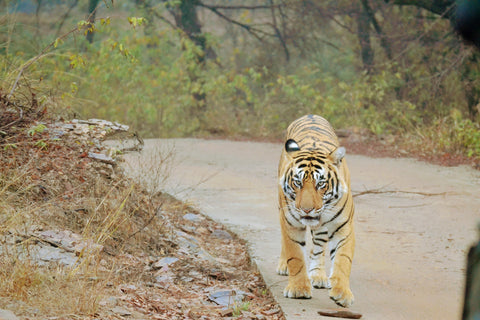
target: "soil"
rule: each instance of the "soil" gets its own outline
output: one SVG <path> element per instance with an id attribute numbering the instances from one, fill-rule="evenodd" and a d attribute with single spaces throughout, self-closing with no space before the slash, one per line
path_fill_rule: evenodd
<path id="1" fill-rule="evenodd" d="M 10 319 L 213 319 L 234 317 L 238 319 L 284 319 L 283 312 L 267 288 L 261 276 L 249 257 L 245 242 L 220 224 L 205 216 L 197 210 L 165 193 L 147 191 L 145 187 L 125 176 L 118 163 L 115 150 L 107 149 L 100 142 L 119 125 L 101 121 L 53 121 L 35 107 L 27 108 L 12 104 L 3 96 L 0 101 L 0 218 L 2 222 L 0 260 L 0 314 L 11 314 Z M 85 243 L 95 242 L 96 252 L 73 251 L 73 266 L 64 264 L 65 256 L 71 257 L 75 239 L 85 238 Z M 42 239 L 39 234 L 55 235 L 55 240 Z M 51 248 L 52 256 L 45 254 L 45 248 Z"/>
<path id="2" fill-rule="evenodd" d="M 480 173 L 467 166 L 445 167 L 405 158 L 374 158 L 350 153 L 347 148 L 347 159 L 352 178 L 352 189 L 355 199 L 356 249 L 351 278 L 355 301 L 351 312 L 362 313 L 365 319 L 460 319 L 464 283 L 466 251 L 477 237 L 477 222 L 480 218 Z M 195 206 L 202 212 L 225 225 L 246 241 L 252 257 L 271 291 L 288 319 L 323 319 L 317 311 L 337 308 L 324 290 L 314 290 L 312 300 L 285 299 L 282 293 L 287 278 L 275 274 L 275 270 L 280 251 L 280 237 L 276 199 L 276 168 L 282 145 L 278 143 L 191 139 L 173 139 L 169 140 L 146 140 L 143 154 L 129 154 L 126 158 L 127 174 L 134 176 L 139 173 L 148 183 L 149 177 L 141 173 L 142 167 L 154 162 L 155 154 L 174 149 L 176 159 L 165 188 L 170 193 Z"/>
<path id="3" fill-rule="evenodd" d="M 240 319 L 285 319 L 319 319 L 318 310 L 334 308 L 323 290 L 316 290 L 313 300 L 283 300 L 281 292 L 286 280 L 273 272 L 279 250 L 275 208 L 275 168 L 280 145 L 229 141 L 181 140 L 175 141 L 181 161 L 173 171 L 167 190 L 187 202 L 179 201 L 165 193 L 148 191 L 134 179 L 126 177 L 115 159 L 103 161 L 90 157 L 89 153 L 103 153 L 107 158 L 112 155 L 98 142 L 106 137 L 105 127 L 94 125 L 78 126 L 45 118 L 45 110 L 39 110 L 36 104 L 22 111 L 2 96 L 0 100 L 0 171 L 2 178 L 0 197 L 1 220 L 10 224 L 2 230 L 2 246 L 28 251 L 41 242 L 33 232 L 45 230 L 66 230 L 97 240 L 102 249 L 82 272 L 72 276 L 72 270 L 55 262 L 45 267 L 26 254 L 30 269 L 48 278 L 52 271 L 69 274 L 68 281 L 76 283 L 73 287 L 58 279 L 42 290 L 42 284 L 23 278 L 21 285 L 5 286 L 16 274 L 8 269 L 21 263 L 11 250 L 3 250 L 0 255 L 1 272 L 0 309 L 12 310 L 19 319 L 185 319 L 235 318 Z M 367 140 L 354 133 L 343 136 L 342 140 L 349 153 L 388 158 L 384 160 L 351 155 L 357 199 L 358 250 L 351 282 L 358 301 L 353 308 L 370 319 L 419 319 L 458 318 L 461 301 L 465 249 L 475 236 L 475 221 L 478 217 L 478 174 L 463 168 L 442 169 L 406 160 L 391 159 L 407 156 L 445 165 L 467 164 L 478 167 L 474 160 L 456 155 L 438 155 L 407 151 L 384 140 Z M 80 306 L 66 314 L 65 306 L 45 295 L 47 291 L 55 291 L 66 297 L 97 294 L 91 308 Z M 166 141 L 148 141 L 136 170 L 149 163 L 148 154 L 155 151 L 155 146 L 164 146 Z M 101 226 L 104 221 L 111 221 L 112 229 L 100 234 L 89 225 Z M 123 221 L 111 216 L 119 207 L 125 214 Z M 142 179 L 152 178 L 150 172 L 143 172 Z M 126 155 L 128 164 L 138 155 Z M 83 284 L 89 291 L 75 292 Z M 422 181 L 420 189 L 413 183 L 414 179 Z"/>

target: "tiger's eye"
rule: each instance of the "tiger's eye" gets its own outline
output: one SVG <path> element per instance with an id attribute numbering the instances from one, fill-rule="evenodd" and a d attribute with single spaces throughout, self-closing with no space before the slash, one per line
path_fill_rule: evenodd
<path id="1" fill-rule="evenodd" d="M 325 181 L 321 181 L 317 183 L 317 189 L 321 189 L 326 187 L 326 183 Z"/>

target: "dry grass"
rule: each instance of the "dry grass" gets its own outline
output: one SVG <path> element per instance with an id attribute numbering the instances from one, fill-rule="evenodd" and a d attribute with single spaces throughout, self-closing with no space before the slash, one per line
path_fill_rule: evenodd
<path id="1" fill-rule="evenodd" d="M 93 318 L 118 319 L 119 315 L 111 310 L 116 305 L 132 311 L 131 319 L 198 318 L 202 316 L 220 319 L 219 308 L 208 301 L 208 292 L 217 288 L 236 288 L 253 292 L 243 309 L 236 309 L 235 313 L 268 311 L 272 319 L 282 319 L 282 313 L 269 295 L 261 278 L 251 265 L 245 244 L 235 237 L 229 240 L 212 238 L 213 231 L 223 227 L 208 219 L 195 223 L 182 219 L 184 214 L 197 211 L 160 191 L 174 162 L 174 151 L 158 152 L 152 167 L 147 168 L 134 180 L 128 179 L 118 167 L 96 161 L 88 157 L 88 152 L 101 152 L 103 147 L 96 147 L 89 132 L 79 136 L 72 133 L 59 136 L 53 121 L 40 118 L 36 108 L 22 109 L 18 103 L 14 109 L 4 102 L 0 109 L 0 175 L 0 308 L 14 311 L 16 315 L 25 319 L 89 319 Z M 66 265 L 56 262 L 43 263 L 36 253 L 39 247 L 58 247 L 62 252 L 70 250 L 64 243 L 40 237 L 41 232 L 71 232 L 82 237 L 80 242 L 95 244 L 75 251 L 74 264 Z M 153 265 L 163 257 L 177 257 L 179 261 L 175 268 L 159 269 Z M 202 258 L 178 244 L 178 234 L 196 244 Z M 153 182 L 146 187 L 141 184 L 147 174 Z M 159 277 L 167 276 L 167 284 L 157 283 Z"/>
<path id="2" fill-rule="evenodd" d="M 53 131 L 48 129 L 49 119 L 41 119 L 36 108 L 26 108 L 17 103 L 7 102 L 6 97 L 2 97 L 0 108 L 0 127 L 2 134 L 0 141 L 0 231 L 3 248 L 0 252 L 0 296 L 9 298 L 9 304 L 14 303 L 16 314 L 31 315 L 33 310 L 45 316 L 93 316 L 97 311 L 99 301 L 108 294 L 115 282 L 126 282 L 119 275 L 129 275 L 111 258 L 127 252 L 157 250 L 166 245 L 158 234 L 162 232 L 162 222 L 155 218 L 158 210 L 165 202 L 161 196 L 153 197 L 117 172 L 112 166 L 94 161 L 83 155 L 93 148 L 89 140 L 82 141 L 71 136 L 62 136 L 59 140 L 53 139 Z M 79 263 L 73 267 L 58 265 L 40 266 L 31 255 L 31 251 L 39 241 L 34 235 L 34 230 L 70 230 L 104 247 L 103 252 L 85 250 L 79 254 Z M 39 120 L 43 120 L 47 127 L 39 127 Z M 36 131 L 31 128 L 41 128 Z"/>

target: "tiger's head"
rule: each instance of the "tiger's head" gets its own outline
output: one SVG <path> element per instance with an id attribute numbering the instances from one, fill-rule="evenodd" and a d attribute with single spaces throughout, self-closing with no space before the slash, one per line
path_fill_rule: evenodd
<path id="1" fill-rule="evenodd" d="M 293 139 L 289 139 L 285 145 L 285 153 L 288 161 L 287 168 L 280 180 L 281 187 L 286 197 L 290 213 L 294 216 L 296 220 L 307 226 L 315 226 L 320 222 L 322 213 L 331 208 L 338 202 L 347 191 L 347 187 L 340 172 L 339 167 L 345 154 L 345 148 L 339 147 L 328 155 L 322 153 L 315 150 L 301 150 L 297 143 Z"/>

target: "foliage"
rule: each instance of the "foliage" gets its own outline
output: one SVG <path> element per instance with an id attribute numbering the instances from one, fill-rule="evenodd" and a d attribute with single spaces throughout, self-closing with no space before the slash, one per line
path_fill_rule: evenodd
<path id="1" fill-rule="evenodd" d="M 40 38 L 32 16 L 10 16 L 3 28 L 12 33 L 7 40 L 1 60 L 3 73 L 2 88 L 9 88 L 19 70 L 50 42 L 55 47 L 28 68 L 29 82 L 56 89 L 55 99 L 45 92 L 40 92 L 41 101 L 58 110 L 59 106 L 66 106 L 60 111 L 87 117 L 104 118 L 129 124 L 145 137 L 220 136 L 277 139 L 282 137 L 285 128 L 292 119 L 306 113 L 318 113 L 329 119 L 336 128 L 363 127 L 376 136 L 397 135 L 404 137 L 424 137 L 438 142 L 438 150 L 454 149 L 472 157 L 479 157 L 478 117 L 475 112 L 475 104 L 480 97 L 480 70 L 475 52 L 460 43 L 451 31 L 449 22 L 419 8 L 399 7 L 375 1 L 371 4 L 381 27 L 371 41 L 375 64 L 372 70 L 365 69 L 359 56 L 356 15 L 362 7 L 355 3 L 326 1 L 306 12 L 302 1 L 292 1 L 283 13 L 292 18 L 280 33 L 288 47 L 284 49 L 275 38 L 261 38 L 262 43 L 250 37 L 248 32 L 211 17 L 205 20 L 204 47 L 215 51 L 215 57 L 203 60 L 207 54 L 184 32 L 155 18 L 166 14 L 171 3 L 139 7 L 129 3 L 121 8 L 99 8 L 95 24 L 75 18 L 82 16 L 77 12 L 67 19 L 65 25 L 95 31 L 95 41 L 90 44 L 83 39 L 83 32 L 60 40 L 46 16 L 38 16 L 42 26 Z M 240 10 L 228 17 L 244 24 L 253 24 L 262 15 L 254 10 Z M 205 103 L 199 105 L 198 96 L 205 96 Z M 289 62 L 285 61 L 284 53 L 288 48 Z M 381 34 L 388 35 L 387 41 L 382 41 Z"/>

